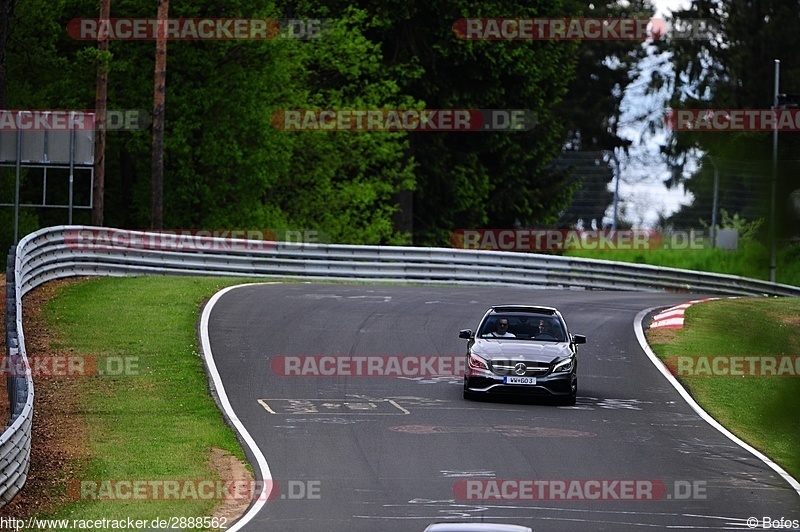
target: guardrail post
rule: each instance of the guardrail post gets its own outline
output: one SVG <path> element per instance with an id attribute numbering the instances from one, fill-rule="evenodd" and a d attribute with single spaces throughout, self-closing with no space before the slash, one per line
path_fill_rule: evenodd
<path id="1" fill-rule="evenodd" d="M 13 356 L 18 352 L 18 340 L 16 332 L 16 281 L 14 272 L 15 270 L 15 248 L 13 245 L 8 254 L 7 260 L 6 277 L 6 288 L 5 292 L 6 302 L 5 329 L 5 342 L 6 346 L 5 363 L 9 368 Z M 13 418 L 16 401 L 16 387 L 13 379 L 12 372 L 8 371 L 6 379 L 6 383 L 9 406 L 9 421 Z"/>

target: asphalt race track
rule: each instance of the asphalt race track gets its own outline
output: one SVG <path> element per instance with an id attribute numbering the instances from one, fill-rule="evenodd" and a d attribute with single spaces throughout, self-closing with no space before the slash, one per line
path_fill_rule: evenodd
<path id="1" fill-rule="evenodd" d="M 587 291 L 530 290 L 514 288 L 400 286 L 299 283 L 244 286 L 222 295 L 211 311 L 208 330 L 213 357 L 233 409 L 265 457 L 279 491 L 242 530 L 251 531 L 324 531 L 328 532 L 421 531 L 432 521 L 477 520 L 528 525 L 537 531 L 570 530 L 748 529 L 747 518 L 800 519 L 800 495 L 769 467 L 706 423 L 690 408 L 645 355 L 635 337 L 633 319 L 643 309 L 681 303 L 702 295 Z M 311 355 L 366 356 L 462 356 L 467 342 L 456 337 L 460 328 L 474 328 L 488 306 L 501 303 L 529 303 L 559 307 L 572 332 L 588 336 L 579 353 L 577 406 L 564 407 L 542 402 L 469 402 L 462 399 L 461 377 L 333 376 L 281 376 L 272 363 L 277 357 Z"/>

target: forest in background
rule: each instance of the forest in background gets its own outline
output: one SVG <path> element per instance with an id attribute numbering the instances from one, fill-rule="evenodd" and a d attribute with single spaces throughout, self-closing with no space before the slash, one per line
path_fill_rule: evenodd
<path id="1" fill-rule="evenodd" d="M 170 18 L 326 18 L 334 22 L 325 38 L 304 40 L 172 41 L 168 43 L 164 164 L 164 228 L 250 228 L 319 231 L 330 243 L 448 245 L 453 230 L 467 228 L 550 227 L 600 221 L 614 197 L 607 187 L 614 177 L 613 164 L 602 158 L 596 171 L 577 170 L 565 152 L 617 153 L 624 157 L 631 141 L 618 135 L 620 104 L 628 86 L 644 77 L 650 94 L 666 93 L 671 108 L 769 108 L 772 91 L 772 58 L 782 60 L 782 86 L 800 92 L 800 70 L 796 56 L 800 19 L 796 3 L 695 0 L 682 17 L 713 19 L 721 30 L 717 39 L 654 42 L 650 47 L 634 41 L 467 41 L 456 38 L 451 23 L 462 17 L 650 17 L 654 12 L 649 0 L 600 4 L 574 0 L 469 2 L 465 0 L 205 1 L 170 5 Z M 98 62 L 108 61 L 108 109 L 153 109 L 154 41 L 111 41 L 108 53 L 98 51 L 96 42 L 72 40 L 65 29 L 70 19 L 98 17 L 96 0 L 2 0 L 0 43 L 6 64 L 6 109 L 91 109 L 94 105 Z M 529 109 L 537 114 L 537 126 L 529 131 L 464 133 L 422 132 L 293 132 L 276 130 L 269 120 L 280 109 L 493 109 Z M 771 134 L 714 132 L 670 134 L 661 154 L 674 170 L 668 186 L 684 185 L 696 198 L 681 215 L 707 220 L 710 201 L 710 158 L 747 159 L 757 166 L 770 164 Z M 139 230 L 150 227 L 151 132 L 145 131 L 107 133 L 104 225 Z M 20 233 L 67 222 L 63 209 L 23 209 Z M 111 17 L 156 18 L 156 2 L 131 0 L 111 2 Z M 784 198 L 800 185 L 800 177 L 787 162 L 780 175 L 781 220 L 787 219 Z M 786 133 L 780 137 L 781 160 L 800 159 L 798 133 Z M 40 174 L 23 172 L 23 201 L 41 198 Z M 736 206 L 722 198 L 720 207 L 752 217 L 765 214 L 763 201 Z M 13 199 L 13 169 L 5 168 L 0 185 L 2 202 Z M 665 64 L 659 71 L 641 72 L 641 60 L 649 54 L 661 54 Z M 10 245 L 11 209 L 1 208 L 0 240 Z M 645 137 L 664 128 L 659 117 L 641 117 Z M 690 154 L 701 155 L 700 170 L 688 175 L 684 167 Z M 89 203 L 88 184 L 76 183 L 76 202 Z M 76 210 L 74 223 L 90 223 L 90 213 Z M 53 201 L 66 189 L 52 185 Z"/>

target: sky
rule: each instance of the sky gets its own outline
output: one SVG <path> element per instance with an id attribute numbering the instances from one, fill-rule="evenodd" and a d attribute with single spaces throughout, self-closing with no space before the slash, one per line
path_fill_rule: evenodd
<path id="1" fill-rule="evenodd" d="M 687 7 L 690 5 L 690 2 L 686 0 L 653 0 L 653 4 L 656 8 L 656 17 L 663 17 L 664 15 L 669 13 L 676 8 Z"/>
<path id="2" fill-rule="evenodd" d="M 622 101 L 619 134 L 633 141 L 628 157 L 620 156 L 621 176 L 619 187 L 619 209 L 625 208 L 625 218 L 637 226 L 652 227 L 658 219 L 659 214 L 668 215 L 678 210 L 682 204 L 690 204 L 693 198 L 680 187 L 669 190 L 662 184 L 671 174 L 659 155 L 659 147 L 666 139 L 666 133 L 641 141 L 644 125 L 633 118 L 648 113 L 658 116 L 663 114 L 663 103 L 667 95 L 645 95 L 644 90 L 653 69 L 657 68 L 659 57 L 648 57 L 641 65 L 642 75 L 628 87 Z M 689 0 L 654 0 L 657 18 L 663 18 L 673 10 L 690 5 Z M 611 224 L 613 217 L 613 207 L 609 207 L 603 224 Z M 616 183 L 612 181 L 609 190 L 614 191 Z M 693 171 L 693 166 L 687 166 L 687 172 Z"/>

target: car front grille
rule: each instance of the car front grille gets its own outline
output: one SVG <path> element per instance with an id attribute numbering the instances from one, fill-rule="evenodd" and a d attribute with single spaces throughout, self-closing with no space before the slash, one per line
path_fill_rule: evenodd
<path id="1" fill-rule="evenodd" d="M 546 374 L 550 369 L 550 365 L 543 362 L 538 362 L 506 360 L 495 360 L 491 362 L 491 369 L 495 374 L 505 376 L 509 375 L 522 376 L 540 376 Z M 525 373 L 517 373 L 517 364 L 525 364 Z"/>

